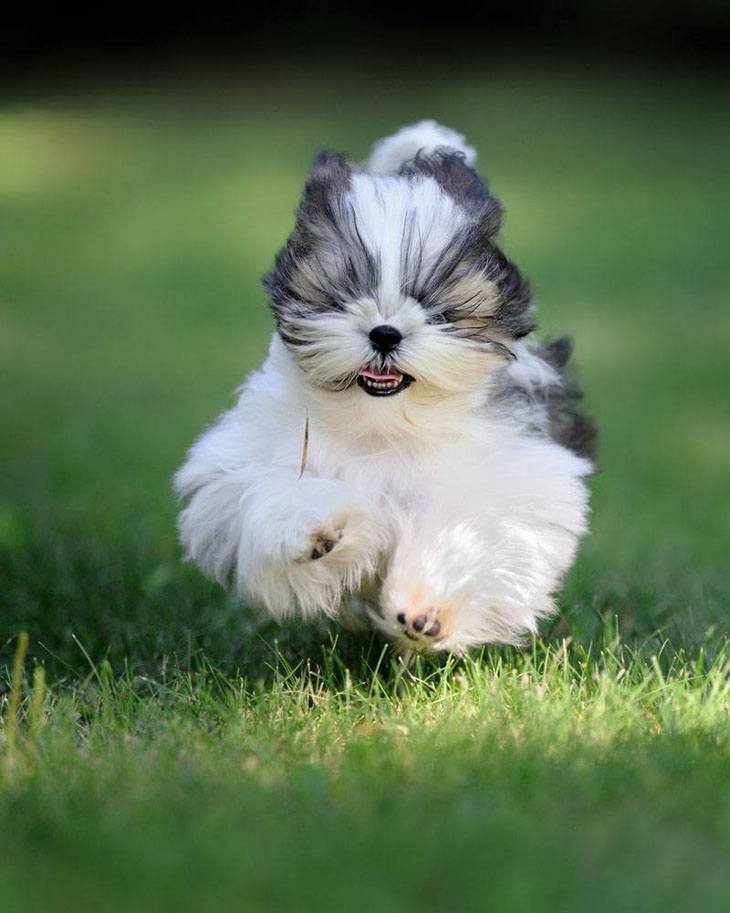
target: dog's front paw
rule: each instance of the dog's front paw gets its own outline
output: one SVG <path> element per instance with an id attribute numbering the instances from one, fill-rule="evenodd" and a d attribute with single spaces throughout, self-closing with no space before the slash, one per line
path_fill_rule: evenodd
<path id="1" fill-rule="evenodd" d="M 372 564 L 382 545 L 382 530 L 365 499 L 337 480 L 312 479 L 301 486 L 299 503 L 295 504 L 290 519 L 278 528 L 284 539 L 278 550 L 286 559 L 299 567 L 307 578 L 312 574 L 318 579 L 330 571 L 339 573 Z"/>
<path id="2" fill-rule="evenodd" d="M 308 535 L 308 542 L 305 551 L 297 560 L 301 562 L 320 559 L 334 550 L 343 539 L 345 527 L 345 521 L 343 520 L 337 523 L 315 530 Z"/>
<path id="3" fill-rule="evenodd" d="M 384 582 L 379 601 L 379 609 L 371 613 L 371 619 L 387 638 L 393 641 L 405 656 L 417 652 L 428 652 L 458 649 L 462 643 L 464 607 L 462 595 L 457 591 L 447 594 L 442 587 L 430 585 L 423 573 L 419 574 L 420 580 L 414 583 L 397 577 L 398 569 L 392 567 Z"/>
<path id="4" fill-rule="evenodd" d="M 413 650 L 428 650 L 439 649 L 439 644 L 450 632 L 452 611 L 450 607 L 411 605 L 396 613 L 395 618 L 394 632 L 397 638 L 406 642 Z"/>
<path id="5" fill-rule="evenodd" d="M 313 512 L 298 518 L 298 522 L 291 527 L 288 533 L 287 553 L 290 559 L 301 566 L 314 562 L 324 565 L 341 564 L 359 556 L 364 551 L 369 552 L 379 544 L 379 533 L 370 516 L 358 505 L 354 503 L 324 516 L 319 512 Z"/>

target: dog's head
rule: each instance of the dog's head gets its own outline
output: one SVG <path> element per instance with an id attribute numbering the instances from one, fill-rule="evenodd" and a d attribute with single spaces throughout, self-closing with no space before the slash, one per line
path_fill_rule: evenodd
<path id="1" fill-rule="evenodd" d="M 265 281 L 280 336 L 311 382 L 323 390 L 336 391 L 360 388 L 362 396 L 395 397 L 410 387 L 431 395 L 465 393 L 483 387 L 488 365 L 511 358 L 511 345 L 531 331 L 529 287 L 495 242 L 503 209 L 459 151 L 440 149 L 405 162 L 396 175 L 376 175 L 350 168 L 341 155 L 323 152 L 316 157 L 297 211 L 295 228 Z"/>

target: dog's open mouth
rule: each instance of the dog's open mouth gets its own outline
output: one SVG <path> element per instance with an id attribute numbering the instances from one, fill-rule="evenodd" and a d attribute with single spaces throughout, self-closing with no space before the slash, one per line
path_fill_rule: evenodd
<path id="1" fill-rule="evenodd" d="M 357 383 L 367 394 L 374 396 L 388 396 L 396 394 L 407 387 L 414 379 L 409 375 L 395 371 L 381 373 L 368 369 L 363 369 L 358 373 Z"/>

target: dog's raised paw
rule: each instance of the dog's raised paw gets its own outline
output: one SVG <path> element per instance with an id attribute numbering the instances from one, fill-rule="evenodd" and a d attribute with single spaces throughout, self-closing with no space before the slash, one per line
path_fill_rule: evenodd
<path id="1" fill-rule="evenodd" d="M 342 539 L 344 531 L 343 526 L 336 526 L 328 529 L 320 529 L 310 534 L 309 539 L 309 547 L 308 554 L 299 560 L 318 560 L 333 551 Z"/>

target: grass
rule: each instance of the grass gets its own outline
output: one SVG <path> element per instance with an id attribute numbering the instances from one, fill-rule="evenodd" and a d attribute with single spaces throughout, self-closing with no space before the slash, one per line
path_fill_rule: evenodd
<path id="1" fill-rule="evenodd" d="M 92 910 L 108 904 L 119 910 L 214 909 L 237 897 L 244 909 L 451 909 L 453 904 L 500 909 L 559 909 L 720 910 L 726 908 L 730 816 L 729 659 L 726 651 L 712 661 L 677 659 L 664 672 L 657 657 L 635 654 L 617 643 L 595 656 L 561 647 L 495 654 L 400 677 L 389 656 L 375 655 L 381 666 L 351 673 L 334 644 L 304 667 L 293 668 L 281 659 L 265 683 L 222 676 L 211 666 L 189 676 L 174 670 L 152 678 L 115 675 L 106 663 L 73 689 L 57 689 L 46 706 L 44 724 L 5 755 L 0 827 L 8 837 L 0 873 L 3 896 L 26 909 Z"/>
<path id="2" fill-rule="evenodd" d="M 558 74 L 493 69 L 420 84 L 413 77 L 379 85 L 303 73 L 118 87 L 2 99 L 0 103 L 0 638 L 0 895 L 7 910 L 207 910 L 236 904 L 247 910 L 438 909 L 553 910 L 726 910 L 730 901 L 730 683 L 727 500 L 730 430 L 727 408 L 730 273 L 726 259 L 729 129 L 718 115 L 727 87 L 718 80 Z M 593 530 L 565 587 L 558 617 L 524 650 L 490 648 L 464 661 L 424 662 L 405 675 L 383 643 L 312 625 L 257 629 L 243 607 L 179 560 L 169 479 L 193 437 L 227 404 L 242 376 L 260 362 L 271 326 L 258 280 L 287 232 L 306 162 L 320 142 L 363 156 L 371 139 L 421 116 L 435 116 L 467 132 L 508 211 L 506 246 L 535 282 L 546 333 L 572 332 L 590 406 L 602 432 L 601 472 L 595 481 Z"/>

